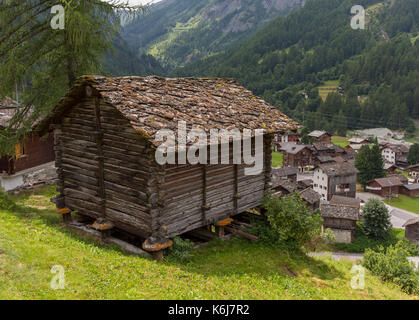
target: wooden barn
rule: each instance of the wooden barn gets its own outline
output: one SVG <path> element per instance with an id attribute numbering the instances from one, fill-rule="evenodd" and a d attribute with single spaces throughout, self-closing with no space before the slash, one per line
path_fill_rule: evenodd
<path id="1" fill-rule="evenodd" d="M 73 211 L 96 220 L 96 225 L 112 227 L 148 240 L 143 243 L 158 245 L 167 242 L 168 238 L 211 224 L 238 214 L 258 205 L 264 191 L 270 189 L 271 177 L 271 150 L 272 134 L 298 129 L 298 124 L 241 86 L 234 79 L 210 79 L 143 77 L 108 78 L 99 76 L 84 76 L 79 79 L 67 95 L 39 125 L 38 130 L 43 133 L 53 130 L 55 139 L 56 163 L 59 178 L 58 187 L 59 195 L 55 200 L 59 212 Z M 229 164 L 157 164 L 155 157 L 156 150 L 162 143 L 156 136 L 161 129 L 177 130 L 179 121 L 185 121 L 189 129 L 198 128 L 208 133 L 212 129 L 264 129 L 263 144 L 263 172 L 253 175 L 244 175 L 245 164 L 232 164 L 231 157 Z M 234 150 L 230 140 L 230 156 Z M 219 148 L 218 141 L 212 143 Z"/>

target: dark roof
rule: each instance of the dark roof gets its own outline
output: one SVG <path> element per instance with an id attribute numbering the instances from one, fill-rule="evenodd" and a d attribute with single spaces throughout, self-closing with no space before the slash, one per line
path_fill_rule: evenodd
<path id="1" fill-rule="evenodd" d="M 419 164 L 415 164 L 410 166 L 409 165 L 408 169 L 419 169 Z"/>
<path id="2" fill-rule="evenodd" d="M 280 150 L 286 152 L 290 154 L 296 154 L 300 152 L 304 149 L 306 148 L 309 149 L 307 145 L 303 145 L 294 143 L 292 142 L 287 142 L 289 143 L 285 143 L 281 144 L 281 146 Z"/>
<path id="3" fill-rule="evenodd" d="M 171 79 L 153 76 L 147 77 L 123 77 L 111 78 L 100 76 L 82 76 L 76 82 L 72 89 L 58 104 L 52 111 L 47 118 L 42 121 L 38 127 L 41 132 L 49 130 L 49 124 L 60 121 L 58 120 L 67 110 L 87 96 L 98 96 L 118 110 L 130 123 L 133 128 L 156 146 L 162 143 L 155 140 L 156 134 L 161 129 L 177 130 L 178 121 L 185 121 L 188 126 L 201 129 L 209 133 L 209 129 L 240 129 L 264 129 L 265 133 L 284 132 L 298 128 L 300 125 L 239 84 L 233 79 L 211 78 L 175 78 Z"/>
<path id="4" fill-rule="evenodd" d="M 405 227 L 411 225 L 413 225 L 419 223 L 419 218 L 413 218 L 409 220 L 402 226 Z"/>
<path id="5" fill-rule="evenodd" d="M 318 156 L 316 157 L 320 163 L 335 162 L 337 161 L 332 157 L 330 156 Z"/>
<path id="6" fill-rule="evenodd" d="M 336 218 L 341 219 L 356 220 L 354 221 L 359 220 L 359 209 L 351 206 L 347 206 L 331 204 L 321 204 L 320 211 L 321 209 L 321 216 L 325 218 Z"/>
<path id="7" fill-rule="evenodd" d="M 294 167 L 286 167 L 282 168 L 272 168 L 272 176 L 279 177 L 285 177 L 298 174 L 298 169 Z"/>
<path id="8" fill-rule="evenodd" d="M 415 183 L 417 184 L 406 184 L 402 186 L 410 191 L 417 190 L 419 190 L 419 183 Z"/>
<path id="9" fill-rule="evenodd" d="M 402 186 L 403 184 L 398 176 L 392 176 L 391 177 L 379 178 L 373 180 L 368 183 L 370 183 L 375 181 L 376 182 L 382 187 L 389 187 Z"/>
<path id="10" fill-rule="evenodd" d="M 353 150 L 346 150 L 340 155 L 344 160 L 348 161 L 349 160 L 354 160 L 356 156 L 356 152 Z"/>
<path id="11" fill-rule="evenodd" d="M 329 203 L 329 204 L 338 205 L 348 206 L 357 208 L 359 209 L 360 208 L 361 200 L 359 199 L 341 196 L 335 195 L 334 194 L 332 198 Z"/>
<path id="12" fill-rule="evenodd" d="M 315 191 L 311 188 L 310 187 L 300 192 L 300 194 L 301 198 L 310 204 L 313 204 L 320 201 L 321 199 L 321 198 L 320 194 Z"/>
<path id="13" fill-rule="evenodd" d="M 305 188 L 310 187 L 313 185 L 313 180 L 311 179 L 306 179 L 298 181 L 298 184 L 303 187 Z"/>
<path id="14" fill-rule="evenodd" d="M 274 181 L 272 181 L 272 188 L 276 189 L 276 188 L 280 187 L 286 190 L 287 192 L 292 193 L 296 192 L 298 189 L 298 187 L 296 183 L 294 182 L 290 182 L 289 180 L 281 179 L 277 179 Z"/>
<path id="15" fill-rule="evenodd" d="M 339 162 L 331 163 L 320 164 L 317 166 L 325 172 L 327 176 L 344 176 L 356 174 L 359 172 L 354 166 L 352 162 L 347 161 L 343 162 Z"/>
<path id="16" fill-rule="evenodd" d="M 388 176 L 391 177 L 398 177 L 403 184 L 408 184 L 408 182 L 409 182 L 407 177 L 406 177 L 402 174 L 392 174 Z"/>
<path id="17" fill-rule="evenodd" d="M 404 145 L 394 144 L 387 144 L 383 146 L 383 150 L 384 149 L 388 148 L 395 152 L 397 152 L 408 153 L 409 149 L 410 148 Z"/>
<path id="18" fill-rule="evenodd" d="M 336 152 L 344 152 L 344 149 L 339 146 L 335 145 L 334 143 L 328 142 L 317 142 L 313 143 L 314 150 L 321 151 L 333 150 Z"/>

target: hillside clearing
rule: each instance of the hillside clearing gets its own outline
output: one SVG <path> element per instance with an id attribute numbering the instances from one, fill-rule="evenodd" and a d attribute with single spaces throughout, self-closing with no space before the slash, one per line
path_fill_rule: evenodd
<path id="1" fill-rule="evenodd" d="M 345 148 L 348 144 L 349 146 L 348 139 L 349 138 L 338 136 L 332 136 L 332 143 L 333 143 L 343 148 Z"/>
<path id="2" fill-rule="evenodd" d="M 350 285 L 352 264 L 345 261 L 338 262 L 326 257 L 312 258 L 299 254 L 291 254 L 276 248 L 269 248 L 264 245 L 239 239 L 235 239 L 228 242 L 215 241 L 194 251 L 194 255 L 189 262 L 183 264 L 171 262 L 156 262 L 145 258 L 127 255 L 112 247 L 106 247 L 80 237 L 64 228 L 60 222 L 48 200 L 53 192 L 52 187 L 47 187 L 30 194 L 13 197 L 20 202 L 20 207 L 8 210 L 0 210 L 0 299 L 7 299 L 405 299 L 416 298 L 403 294 L 395 285 L 384 283 L 367 273 L 365 290 L 353 290 Z M 55 265 L 62 265 L 65 271 L 66 288 L 62 290 L 52 290 L 49 285 L 53 275 L 50 268 Z M 1 203 L 3 207 L 11 204 L 3 199 Z M 36 206 L 48 209 L 37 210 Z"/>
<path id="3" fill-rule="evenodd" d="M 337 92 L 338 84 L 339 86 L 339 81 L 337 80 L 331 80 L 329 81 L 325 81 L 324 85 L 319 86 L 318 88 L 320 97 L 321 97 L 323 101 L 325 101 L 327 97 L 328 94 L 333 92 Z"/>

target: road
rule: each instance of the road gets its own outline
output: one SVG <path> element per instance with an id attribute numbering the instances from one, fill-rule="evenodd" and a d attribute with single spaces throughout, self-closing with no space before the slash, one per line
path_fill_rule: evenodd
<path id="1" fill-rule="evenodd" d="M 340 260 L 347 260 L 353 262 L 355 262 L 362 259 L 363 258 L 363 254 L 349 253 L 326 252 L 314 252 L 307 254 L 312 257 L 316 257 L 329 256 L 335 260 L 339 261 Z M 416 266 L 416 270 L 417 269 L 419 268 L 419 257 L 408 257 L 409 261 L 414 262 Z"/>
<path id="2" fill-rule="evenodd" d="M 403 227 L 404 223 L 411 219 L 419 217 L 419 215 L 408 211 L 391 206 L 386 204 L 391 214 L 391 222 L 394 228 L 403 229 L 405 229 Z M 371 198 L 375 198 L 381 200 L 383 200 L 383 198 L 377 195 L 369 193 L 357 193 L 357 197 L 365 202 L 369 199 Z"/>

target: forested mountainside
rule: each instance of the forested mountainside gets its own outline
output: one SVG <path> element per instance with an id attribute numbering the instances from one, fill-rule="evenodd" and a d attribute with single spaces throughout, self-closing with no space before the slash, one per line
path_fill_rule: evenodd
<path id="1" fill-rule="evenodd" d="M 127 24 L 124 28 L 123 37 L 137 54 L 149 53 L 159 60 L 164 66 L 171 67 L 181 66 L 189 62 L 226 50 L 239 41 L 249 37 L 272 19 L 280 15 L 284 15 L 302 6 L 306 0 L 168 0 L 164 0 L 151 6 L 148 13 L 144 18 Z"/>
<path id="2" fill-rule="evenodd" d="M 113 50 L 109 51 L 103 61 L 103 69 L 105 73 L 114 76 L 121 76 L 136 75 L 140 76 L 155 75 L 164 75 L 166 71 L 158 61 L 153 56 L 145 54 L 137 55 L 133 50 L 123 39 L 119 34 L 113 41 Z"/>
<path id="3" fill-rule="evenodd" d="M 236 45 L 226 52 L 197 61 L 175 71 L 174 76 L 212 76 L 235 77 L 244 85 L 297 120 L 303 121 L 310 129 L 324 129 L 342 134 L 348 129 L 383 126 L 395 129 L 400 128 L 414 130 L 413 118 L 419 118 L 419 16 L 418 0 L 398 0 L 388 1 L 366 0 L 309 0 L 303 8 L 285 17 L 278 17 L 246 41 Z M 349 24 L 352 18 L 351 9 L 355 5 L 363 5 L 366 9 L 366 30 L 353 30 Z M 329 89 L 328 95 L 320 96 L 324 88 Z"/>

